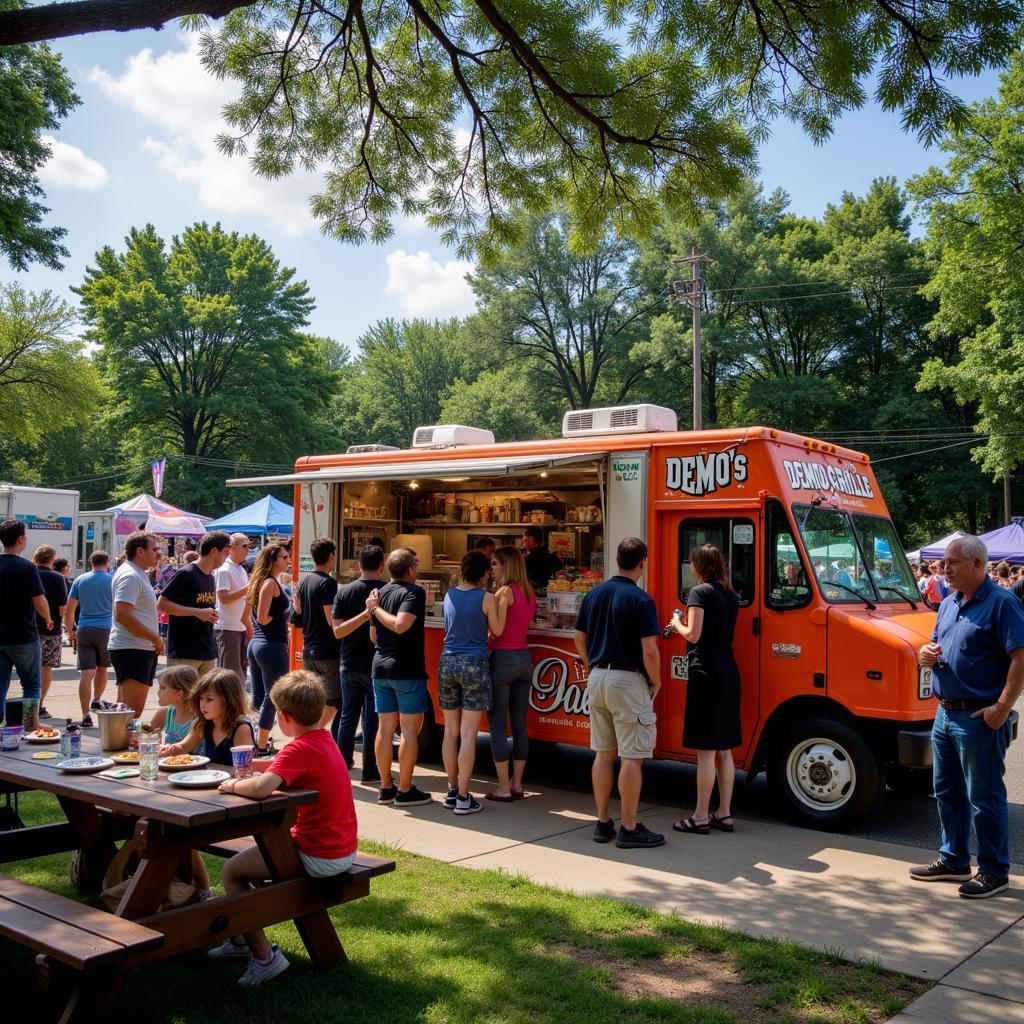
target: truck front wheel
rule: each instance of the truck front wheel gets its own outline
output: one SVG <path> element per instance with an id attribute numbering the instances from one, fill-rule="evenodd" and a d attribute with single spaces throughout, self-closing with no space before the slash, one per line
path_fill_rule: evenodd
<path id="1" fill-rule="evenodd" d="M 836 831 L 849 829 L 867 817 L 876 807 L 884 792 L 885 777 L 874 751 L 858 731 L 843 721 L 823 717 L 801 720 L 785 727 L 777 739 L 769 756 L 768 769 L 769 785 L 787 815 L 806 827 Z"/>

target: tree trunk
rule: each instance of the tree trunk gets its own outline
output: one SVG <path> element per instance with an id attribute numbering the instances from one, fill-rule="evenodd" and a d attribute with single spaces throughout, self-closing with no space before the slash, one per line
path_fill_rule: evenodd
<path id="1" fill-rule="evenodd" d="M 200 14 L 215 18 L 223 17 L 235 9 L 252 5 L 257 0 L 73 0 L 73 2 L 49 4 L 0 12 L 0 46 L 29 43 L 103 31 L 128 31 L 141 28 L 160 29 L 166 23 L 189 15 Z"/>

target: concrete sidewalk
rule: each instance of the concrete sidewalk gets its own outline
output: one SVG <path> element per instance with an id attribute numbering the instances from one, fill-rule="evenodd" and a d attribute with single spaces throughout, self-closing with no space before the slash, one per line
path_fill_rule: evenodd
<path id="1" fill-rule="evenodd" d="M 779 823 L 738 823 L 735 834 L 681 835 L 670 829 L 680 810 L 644 803 L 641 814 L 646 825 L 667 835 L 666 846 L 646 852 L 593 843 L 593 803 L 587 794 L 547 788 L 542 792 L 526 788 L 528 799 L 511 804 L 484 803 L 483 813 L 458 818 L 441 805 L 447 780 L 438 770 L 417 769 L 417 784 L 435 795 L 435 804 L 404 810 L 376 805 L 376 787 L 354 785 L 361 836 L 441 860 L 469 867 L 497 869 L 561 888 L 634 902 L 760 936 L 773 936 L 858 959 L 875 960 L 884 968 L 938 983 L 893 1021 L 936 1024 L 1024 1024 L 1024 973 L 1019 970 L 1024 944 L 1024 877 L 1017 871 L 1010 893 L 983 902 L 959 899 L 954 885 L 910 883 L 906 869 L 929 858 L 920 848 L 804 830 Z M 77 674 L 67 668 L 58 671 L 47 703 L 56 724 L 67 715 L 77 716 Z M 482 776 L 473 790 L 480 797 L 494 785 L 493 780 Z"/>

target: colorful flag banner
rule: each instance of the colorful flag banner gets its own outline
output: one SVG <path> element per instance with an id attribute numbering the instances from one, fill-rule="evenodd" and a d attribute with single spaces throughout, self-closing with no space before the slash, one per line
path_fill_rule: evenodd
<path id="1" fill-rule="evenodd" d="M 161 496 L 163 484 L 166 461 L 166 457 L 161 457 L 151 462 L 151 467 L 154 492 L 154 496 L 159 498 Z"/>

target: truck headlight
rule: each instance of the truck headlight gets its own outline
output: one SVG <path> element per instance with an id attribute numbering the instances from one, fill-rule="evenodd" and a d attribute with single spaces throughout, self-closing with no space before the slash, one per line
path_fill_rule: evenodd
<path id="1" fill-rule="evenodd" d="M 932 698 L 932 679 L 933 671 L 931 667 L 919 666 L 918 693 L 919 699 L 923 700 Z"/>

